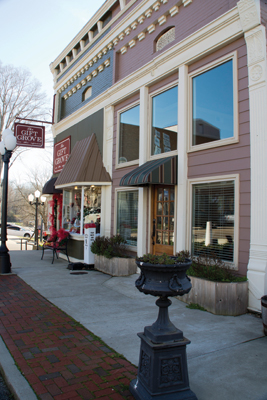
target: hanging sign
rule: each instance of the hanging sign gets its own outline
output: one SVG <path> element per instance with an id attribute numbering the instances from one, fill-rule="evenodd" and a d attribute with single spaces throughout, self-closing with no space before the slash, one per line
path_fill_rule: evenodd
<path id="1" fill-rule="evenodd" d="M 43 126 L 32 125 L 19 123 L 15 123 L 14 126 L 14 133 L 17 140 L 17 146 L 27 147 L 40 148 L 44 148 L 45 146 L 45 127 Z"/>
<path id="2" fill-rule="evenodd" d="M 70 153 L 70 142 L 71 138 L 70 136 L 57 143 L 55 143 L 54 148 L 54 155 L 53 170 L 54 174 L 59 173 L 63 168 L 69 157 Z"/>

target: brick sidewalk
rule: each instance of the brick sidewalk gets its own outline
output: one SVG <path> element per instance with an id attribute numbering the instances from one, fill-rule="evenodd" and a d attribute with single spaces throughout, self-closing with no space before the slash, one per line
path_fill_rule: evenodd
<path id="1" fill-rule="evenodd" d="M 133 399 L 128 389 L 130 381 L 136 377 L 137 373 L 136 367 L 109 348 L 98 338 L 66 314 L 44 298 L 17 276 L 0 276 L 0 333 L 6 345 L 20 370 L 27 380 L 37 395 L 42 400 L 75 400 L 108 399 L 112 400 Z M 93 298 L 92 303 L 85 306 L 93 306 Z"/>

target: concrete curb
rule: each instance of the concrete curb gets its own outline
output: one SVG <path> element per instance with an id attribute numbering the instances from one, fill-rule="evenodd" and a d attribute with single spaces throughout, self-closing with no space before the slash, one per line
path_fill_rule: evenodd
<path id="1" fill-rule="evenodd" d="M 35 394 L 27 381 L 20 372 L 15 364 L 14 360 L 10 354 L 1 337 L 0 338 L 0 369 L 2 374 L 9 389 L 14 396 L 16 400 L 37 400 L 37 396 Z"/>

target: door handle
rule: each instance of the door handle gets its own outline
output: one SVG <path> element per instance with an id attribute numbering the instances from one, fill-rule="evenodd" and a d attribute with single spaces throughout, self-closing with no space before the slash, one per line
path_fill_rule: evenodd
<path id="1" fill-rule="evenodd" d="M 152 240 L 152 245 L 155 245 L 155 241 L 154 240 L 156 232 L 156 221 L 157 220 L 153 219 L 153 230 L 151 238 Z"/>

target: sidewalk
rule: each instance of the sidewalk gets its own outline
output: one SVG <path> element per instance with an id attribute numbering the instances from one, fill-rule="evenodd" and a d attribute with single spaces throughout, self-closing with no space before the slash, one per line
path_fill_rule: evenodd
<path id="1" fill-rule="evenodd" d="M 149 325 L 155 321 L 157 314 L 154 297 L 141 294 L 134 286 L 135 276 L 120 278 L 112 278 L 97 271 L 90 271 L 83 275 L 73 275 L 66 269 L 67 263 L 62 260 L 57 260 L 51 266 L 51 256 L 48 252 L 41 261 L 41 251 L 11 251 L 12 270 L 19 276 L 0 276 L 0 332 L 5 343 L 23 374 L 41 400 L 90 399 L 113 399 L 132 398 L 128 390 L 129 383 L 136 376 L 137 370 L 131 363 L 138 365 L 140 340 L 136 333 L 143 331 L 144 326 Z M 173 298 L 173 303 L 170 309 L 170 319 L 192 342 L 187 348 L 190 386 L 200 400 L 267 400 L 267 338 L 263 334 L 261 318 L 248 314 L 238 317 L 227 317 L 215 316 L 207 312 L 187 309 L 185 304 Z M 0 364 L 6 372 L 10 366 L 11 361 L 3 362 L 4 348 L 0 345 Z M 29 395 L 18 397 L 23 400 L 30 400 Z M 97 339 L 94 335 L 100 336 L 104 343 Z M 116 354 L 121 353 L 128 361 Z M 10 380 L 12 374 L 7 374 Z"/>

